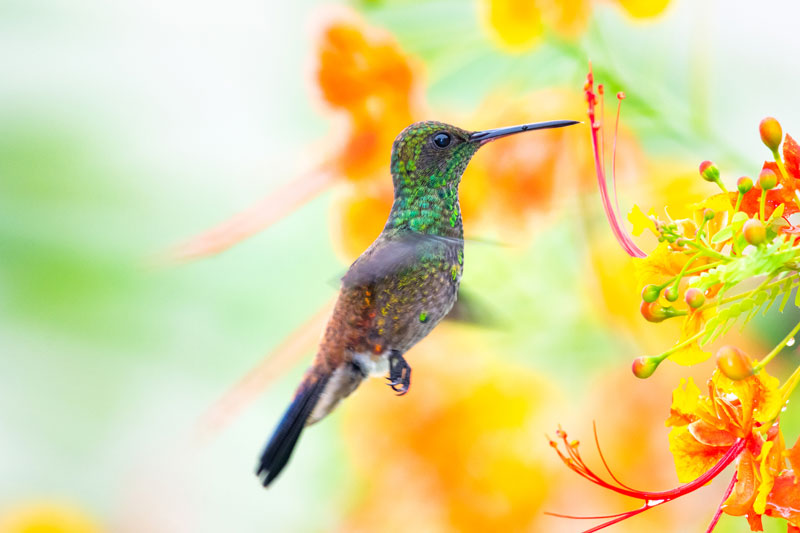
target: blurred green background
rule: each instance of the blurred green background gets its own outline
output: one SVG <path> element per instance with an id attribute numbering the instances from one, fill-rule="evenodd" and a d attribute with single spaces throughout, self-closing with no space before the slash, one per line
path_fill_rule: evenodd
<path id="1" fill-rule="evenodd" d="M 365 416 L 367 396 L 356 393 L 345 408 L 307 432 L 283 477 L 266 493 L 252 474 L 255 458 L 289 398 L 311 351 L 211 439 L 199 441 L 190 430 L 205 410 L 332 296 L 349 259 L 336 242 L 341 190 L 358 191 L 358 182 L 335 185 L 264 231 L 216 257 L 176 266 L 155 265 L 154 255 L 245 208 L 294 178 L 342 131 L 338 115 L 320 100 L 314 76 L 318 20 L 336 2 L 207 1 L 132 2 L 5 0 L 0 6 L 0 376 L 0 517 L 28 514 L 70 532 L 369 531 L 362 509 L 382 472 L 359 466 L 353 427 L 379 432 L 387 422 Z M 701 159 L 714 159 L 730 184 L 741 173 L 755 174 L 768 155 L 758 139 L 757 124 L 765 115 L 777 116 L 790 134 L 800 129 L 795 58 L 800 42 L 795 26 L 800 8 L 793 2 L 734 2 L 674 0 L 654 17 L 638 18 L 611 2 L 593 2 L 587 22 L 573 36 L 547 30 L 537 45 L 514 53 L 501 48 L 481 20 L 481 5 L 461 0 L 343 2 L 364 25 L 384 28 L 419 66 L 420 89 L 431 117 L 472 117 L 466 128 L 493 127 L 484 105 L 492 94 L 527 94 L 557 86 L 574 91 L 573 116 L 550 117 L 548 99 L 533 102 L 543 118 L 583 118 L 581 92 L 588 58 L 610 93 L 627 92 L 622 121 L 641 146 L 643 157 L 692 174 Z M 595 191 L 560 184 L 556 165 L 552 204 L 525 217 L 526 238 L 505 247 L 468 243 L 464 285 L 489 307 L 504 327 L 445 326 L 424 366 L 459 373 L 460 353 L 446 353 L 451 339 L 473 334 L 494 350 L 489 360 L 530 372 L 553 389 L 529 436 L 536 456 L 550 453 L 542 434 L 562 423 L 588 443 L 592 419 L 614 433 L 617 456 L 639 456 L 643 463 L 618 467 L 624 479 L 637 467 L 641 488 L 663 489 L 675 483 L 663 422 L 679 375 L 707 376 L 711 370 L 671 366 L 644 383 L 629 374 L 630 358 L 671 342 L 653 328 L 631 331 L 621 314 L 637 317 L 637 307 L 609 312 L 596 284 L 637 292 L 626 277 L 596 281 L 592 256 L 622 256 L 609 237 Z M 538 518 L 544 510 L 582 514 L 617 512 L 634 506 L 619 500 L 582 500 L 591 487 L 547 457 L 535 485 L 548 488 L 530 506 Z M 613 530 L 635 531 L 661 523 L 676 531 L 704 529 L 721 495 L 725 481 Z M 415 516 L 432 531 L 462 530 L 451 506 Z M 752 345 L 783 336 L 785 318 L 774 313 L 756 325 Z M 582 523 L 544 517 L 518 523 L 519 530 L 577 531 Z M 664 202 L 621 190 L 623 206 L 659 207 Z M 504 240 L 503 224 L 465 228 L 468 235 Z M 395 485 L 391 497 L 405 503 L 419 487 L 412 483 Z M 797 439 L 800 416 L 787 410 L 786 442 Z M 718 531 L 744 531 L 744 520 L 724 517 Z M 654 186 L 651 166 L 628 191 Z M 571 143 L 589 146 L 588 128 L 571 133 Z M 386 532 L 403 525 L 400 517 L 386 516 Z M 471 446 L 460 437 L 454 420 L 454 446 Z M 483 406 L 492 413 L 506 409 L 501 403 Z M 419 382 L 441 378 L 417 371 Z M 414 516 L 413 503 L 397 507 Z M 392 424 L 403 427 L 403 408 Z"/>

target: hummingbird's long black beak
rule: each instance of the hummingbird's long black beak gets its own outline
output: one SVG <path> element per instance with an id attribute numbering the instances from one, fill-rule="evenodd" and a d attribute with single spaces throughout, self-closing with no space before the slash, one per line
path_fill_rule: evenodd
<path id="1" fill-rule="evenodd" d="M 484 144 L 490 141 L 503 137 L 527 131 L 543 129 L 558 128 L 580 123 L 579 121 L 569 120 L 557 120 L 555 121 L 549 121 L 492 129 L 475 132 L 470 135 L 469 140 Z"/>

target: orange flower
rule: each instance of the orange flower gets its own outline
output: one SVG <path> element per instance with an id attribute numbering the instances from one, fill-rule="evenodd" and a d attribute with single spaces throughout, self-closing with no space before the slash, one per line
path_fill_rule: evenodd
<path id="1" fill-rule="evenodd" d="M 762 371 L 743 380 L 734 381 L 716 371 L 709 383 L 709 396 L 703 396 L 691 380 L 675 389 L 668 426 L 672 426 L 669 439 L 679 478 L 683 481 L 702 475 L 712 467 L 738 442 L 747 443 L 738 460 L 736 479 L 732 492 L 721 508 L 723 512 L 736 516 L 746 515 L 753 531 L 760 531 L 760 516 L 767 514 L 782 515 L 794 525 L 800 525 L 797 513 L 797 496 L 785 492 L 786 479 L 795 479 L 792 468 L 786 469 L 783 438 L 777 424 L 772 424 L 784 402 L 778 388 L 778 380 Z M 773 495 L 773 486 L 780 475 L 784 478 Z M 793 511 L 784 513 L 786 506 Z"/>
<path id="2" fill-rule="evenodd" d="M 737 470 L 707 531 L 712 531 L 722 512 L 736 516 L 745 515 L 753 531 L 761 531 L 761 515 L 780 516 L 794 526 L 800 526 L 800 498 L 789 484 L 798 482 L 793 470 L 800 452 L 797 447 L 785 453 L 782 435 L 776 421 L 784 400 L 778 385 L 778 380 L 763 371 L 757 374 L 735 382 L 716 371 L 709 383 L 709 393 L 704 397 L 691 379 L 682 382 L 673 394 L 673 401 L 666 424 L 673 428 L 668 436 L 679 479 L 686 483 L 669 491 L 653 492 L 635 490 L 618 482 L 612 475 L 612 481 L 608 481 L 594 472 L 581 458 L 577 442 L 568 440 L 566 433 L 558 429 L 559 441 L 551 440 L 551 444 L 565 464 L 572 470 L 596 484 L 617 493 L 642 500 L 643 506 L 635 510 L 604 517 L 610 520 L 586 531 L 596 531 L 697 490 L 723 472 L 728 465 L 738 460 Z"/>
<path id="3" fill-rule="evenodd" d="M 356 180 L 370 178 L 377 172 L 382 176 L 387 175 L 388 156 L 393 141 L 398 132 L 413 121 L 414 102 L 413 93 L 417 75 L 411 59 L 399 47 L 390 34 L 365 25 L 354 18 L 351 20 L 335 20 L 324 29 L 318 44 L 316 78 L 323 99 L 333 108 L 344 112 L 348 121 L 348 131 L 344 136 L 344 141 L 335 158 L 337 166 L 345 177 Z"/>

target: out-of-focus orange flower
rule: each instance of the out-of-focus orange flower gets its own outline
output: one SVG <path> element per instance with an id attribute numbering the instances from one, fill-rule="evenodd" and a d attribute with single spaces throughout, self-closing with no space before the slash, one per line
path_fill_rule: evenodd
<path id="1" fill-rule="evenodd" d="M 46 501 L 32 502 L 8 508 L 0 513 L 0 533 L 99 533 L 103 530 L 92 518 L 79 509 L 71 505 Z"/>
<path id="2" fill-rule="evenodd" d="M 388 165 L 388 156 L 393 141 L 398 132 L 412 122 L 415 108 L 414 87 L 420 77 L 411 58 L 402 51 L 390 34 L 374 29 L 353 17 L 347 20 L 335 20 L 324 28 L 317 47 L 317 59 L 316 80 L 322 97 L 332 108 L 344 111 L 348 121 L 348 132 L 343 136 L 344 142 L 335 157 L 337 165 L 344 176 L 352 180 L 368 179 L 378 172 L 384 175 Z"/>
<path id="3" fill-rule="evenodd" d="M 563 197 L 566 190 L 572 193 L 591 188 L 591 150 L 582 136 L 573 131 L 553 129 L 510 137 L 482 148 L 467 168 L 461 182 L 460 195 L 463 215 L 466 225 L 492 223 L 504 230 L 525 229 L 526 217 L 535 212 L 549 209 L 556 194 Z M 556 118 L 571 118 L 581 114 L 580 94 L 571 90 L 548 89 L 524 95 L 495 94 L 486 99 L 471 118 L 458 119 L 477 129 L 495 127 Z M 621 141 L 622 150 L 628 150 L 630 136 Z M 542 116 L 545 108 L 548 116 Z"/>
<path id="4" fill-rule="evenodd" d="M 553 0 L 478 0 L 479 19 L 492 40 L 500 49 L 513 53 L 524 52 L 538 44 L 547 29 L 569 38 L 576 38 L 586 27 L 591 14 L 592 0 L 575 0 L 568 2 Z M 617 0 L 621 7 L 630 15 L 636 18 L 650 18 L 661 14 L 668 4 L 670 0 Z"/>
<path id="5" fill-rule="evenodd" d="M 374 188 L 373 192 L 351 190 L 340 196 L 334 208 L 336 214 L 334 218 L 335 222 L 331 229 L 332 236 L 334 236 L 343 256 L 349 258 L 356 257 L 368 248 L 384 227 L 390 211 L 393 199 L 391 184 L 386 187 Z"/>
<path id="6" fill-rule="evenodd" d="M 363 384 L 357 398 L 344 407 L 344 435 L 356 475 L 364 486 L 341 530 L 349 532 L 370 531 L 524 531 L 541 513 L 540 507 L 549 487 L 547 462 L 533 446 L 541 419 L 553 401 L 550 387 L 531 370 L 503 363 L 480 333 L 462 326 L 440 325 L 437 334 L 425 339 L 413 353 L 414 376 L 411 391 L 400 400 L 389 393 L 385 384 L 375 380 Z M 441 365 L 441 353 L 459 354 L 452 364 Z M 447 334 L 451 328 L 458 328 L 457 334 Z"/>

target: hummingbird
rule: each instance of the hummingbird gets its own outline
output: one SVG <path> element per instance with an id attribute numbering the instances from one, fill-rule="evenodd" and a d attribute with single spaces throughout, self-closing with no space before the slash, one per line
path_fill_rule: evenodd
<path id="1" fill-rule="evenodd" d="M 431 331 L 448 313 L 456 301 L 463 270 L 464 237 L 458 194 L 459 183 L 469 161 L 481 146 L 500 138 L 528 131 L 574 125 L 577 121 L 558 120 L 471 132 L 437 121 L 417 122 L 405 128 L 393 142 L 390 166 L 395 197 L 388 219 L 381 233 L 365 252 L 354 261 L 341 281 L 341 289 L 311 366 L 306 372 L 289 406 L 263 450 L 255 471 L 264 487 L 269 486 L 286 465 L 304 428 L 324 418 L 367 377 L 387 376 L 389 387 L 398 395 L 407 394 L 411 381 L 411 368 L 403 355 Z"/>

